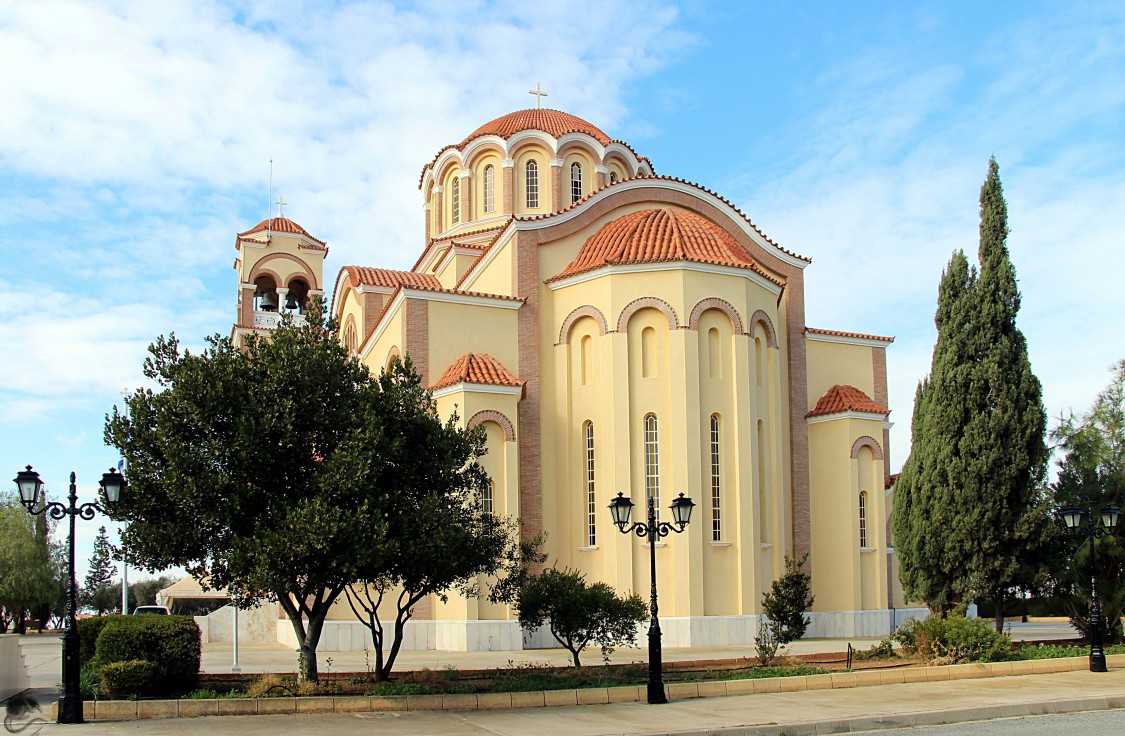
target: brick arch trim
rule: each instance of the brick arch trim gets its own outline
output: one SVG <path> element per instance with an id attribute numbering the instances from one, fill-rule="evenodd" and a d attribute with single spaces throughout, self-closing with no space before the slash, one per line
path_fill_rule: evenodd
<path id="1" fill-rule="evenodd" d="M 766 333 L 767 343 L 769 348 L 777 349 L 778 345 L 775 328 L 770 318 L 766 312 L 762 310 L 758 310 L 751 316 L 750 323 L 751 327 L 761 324 Z"/>
<path id="2" fill-rule="evenodd" d="M 312 271 L 305 262 L 295 256 L 285 253 L 276 253 L 265 257 L 256 263 L 250 275 L 250 282 L 253 282 L 260 272 L 268 271 L 262 267 L 266 263 L 275 260 L 289 260 L 298 264 L 306 275 L 311 289 L 318 290 L 321 288 Z M 275 279 L 280 281 L 274 273 Z"/>
<path id="3" fill-rule="evenodd" d="M 569 342 L 570 333 L 575 323 L 579 320 L 586 317 L 593 318 L 599 325 L 600 335 L 604 336 L 607 331 L 607 323 L 605 318 L 601 311 L 595 307 L 590 305 L 586 305 L 574 309 L 565 319 L 561 327 L 557 344 L 560 345 Z"/>
<path id="4" fill-rule="evenodd" d="M 397 345 L 391 347 L 386 358 L 385 367 L 389 368 L 392 361 L 397 358 L 401 360 L 401 354 L 399 349 Z"/>
<path id="5" fill-rule="evenodd" d="M 467 428 L 471 429 L 483 423 L 490 421 L 499 425 L 504 433 L 505 441 L 516 441 L 514 427 L 509 419 L 501 412 L 494 410 L 481 410 L 474 414 L 466 423 Z"/>
<path id="6" fill-rule="evenodd" d="M 688 330 L 698 330 L 700 318 L 705 311 L 712 309 L 720 311 L 727 316 L 734 334 L 742 335 L 747 334 L 744 330 L 742 320 L 736 309 L 728 302 L 720 298 L 712 297 L 701 300 L 693 309 L 689 318 Z"/>
<path id="7" fill-rule="evenodd" d="M 646 308 L 653 308 L 661 312 L 668 319 L 669 329 L 680 329 L 680 324 L 673 308 L 667 302 L 655 297 L 641 297 L 629 303 L 621 312 L 617 324 L 617 332 L 625 332 L 629 321 L 636 312 Z"/>
<path id="8" fill-rule="evenodd" d="M 850 457 L 857 460 L 860 450 L 864 447 L 868 447 L 871 449 L 875 459 L 882 461 L 884 458 L 882 450 L 880 446 L 876 440 L 870 436 L 865 435 L 856 439 L 851 448 Z"/>

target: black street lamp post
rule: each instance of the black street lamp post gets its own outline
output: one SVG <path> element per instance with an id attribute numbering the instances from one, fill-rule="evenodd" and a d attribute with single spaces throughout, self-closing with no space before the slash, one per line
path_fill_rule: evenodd
<path id="1" fill-rule="evenodd" d="M 112 469 L 103 475 L 100 485 L 106 497 L 106 509 L 96 502 L 77 505 L 76 478 L 74 473 L 70 473 L 69 505 L 58 502 L 45 502 L 39 509 L 35 509 L 42 483 L 38 474 L 29 464 L 24 471 L 20 471 L 15 479 L 23 505 L 33 515 L 48 513 L 52 519 L 59 520 L 69 516 L 69 538 L 68 563 L 69 583 L 66 632 L 63 638 L 63 651 L 62 674 L 63 691 L 59 701 L 57 722 L 61 724 L 83 723 L 84 719 L 80 683 L 80 641 L 76 623 L 77 601 L 77 587 L 75 571 L 75 532 L 76 516 L 88 520 L 92 519 L 97 511 L 113 513 L 118 506 L 125 483 L 122 475 Z"/>
<path id="2" fill-rule="evenodd" d="M 650 595 L 649 662 L 649 677 L 647 687 L 648 704 L 663 704 L 667 702 L 662 675 L 662 655 L 661 634 L 658 617 L 656 570 L 656 542 L 672 532 L 682 533 L 690 520 L 694 503 L 682 493 L 670 504 L 674 522 L 657 522 L 654 500 L 650 495 L 647 503 L 648 523 L 636 522 L 629 526 L 629 520 L 634 503 L 620 492 L 609 505 L 614 525 L 624 534 L 635 533 L 640 537 L 649 539 L 651 588 Z"/>
<path id="3" fill-rule="evenodd" d="M 1090 513 L 1088 523 L 1083 523 L 1085 514 L 1081 508 L 1071 507 L 1062 511 L 1062 517 L 1067 527 L 1078 532 L 1091 542 L 1091 586 L 1090 629 L 1091 649 L 1089 657 L 1089 668 L 1091 672 L 1106 672 L 1107 668 L 1103 645 L 1103 619 L 1097 589 L 1096 538 L 1111 534 L 1116 527 L 1120 513 L 1118 508 L 1114 507 L 1102 509 L 1099 518 Z"/>

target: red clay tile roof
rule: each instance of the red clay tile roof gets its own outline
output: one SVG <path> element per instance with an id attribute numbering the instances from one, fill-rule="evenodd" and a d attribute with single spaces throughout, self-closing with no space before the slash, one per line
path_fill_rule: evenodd
<path id="1" fill-rule="evenodd" d="M 345 266 L 344 270 L 348 272 L 350 284 L 354 287 L 362 285 L 385 287 L 393 289 L 402 285 L 437 289 L 441 288 L 440 282 L 432 275 L 416 273 L 411 271 L 404 271 L 354 266 Z"/>
<path id="2" fill-rule="evenodd" d="M 574 261 L 563 272 L 547 280 L 552 281 L 611 265 L 685 261 L 743 268 L 753 271 L 779 285 L 783 284 L 759 267 L 741 244 L 719 226 L 697 214 L 684 210 L 659 208 L 634 212 L 607 223 L 585 242 Z"/>
<path id="3" fill-rule="evenodd" d="M 520 382 L 496 359 L 486 353 L 475 353 L 462 356 L 447 369 L 439 381 L 429 388 L 437 389 L 463 382 L 468 383 L 507 386 L 519 386 Z"/>
<path id="4" fill-rule="evenodd" d="M 815 334 L 863 339 L 887 342 L 889 343 L 894 341 L 894 337 L 879 336 L 875 335 L 813 328 L 811 327 L 806 327 L 804 332 Z"/>
<path id="5" fill-rule="evenodd" d="M 815 408 L 806 414 L 806 418 L 828 415 L 851 411 L 886 415 L 890 413 L 890 409 L 876 402 L 859 389 L 849 385 L 833 385 L 818 401 Z"/>
<path id="6" fill-rule="evenodd" d="M 262 221 L 252 228 L 244 232 L 238 233 L 239 238 L 253 234 L 269 231 L 275 232 L 301 235 L 323 246 L 325 243 L 313 237 L 301 226 L 297 223 L 287 218 L 281 217 L 271 218 Z"/>
<path id="7" fill-rule="evenodd" d="M 484 124 L 464 139 L 458 147 L 462 146 L 479 136 L 491 134 L 506 138 L 520 131 L 532 129 L 544 131 L 556 138 L 568 133 L 584 133 L 596 139 L 604 146 L 612 140 L 604 132 L 590 123 L 574 115 L 553 109 L 526 109 L 510 113 Z"/>
<path id="8" fill-rule="evenodd" d="M 640 180 L 666 181 L 685 184 L 713 196 L 732 209 L 752 228 L 766 241 L 787 255 L 806 263 L 811 263 L 813 259 L 798 254 L 785 248 L 764 233 L 750 218 L 731 202 L 716 192 L 686 179 L 663 175 L 638 175 L 633 177 L 619 180 L 604 187 L 593 191 L 586 195 L 581 199 L 566 206 L 557 212 L 535 215 L 517 215 L 512 218 L 519 221 L 533 221 L 547 219 L 581 206 L 593 197 L 613 187 Z"/>

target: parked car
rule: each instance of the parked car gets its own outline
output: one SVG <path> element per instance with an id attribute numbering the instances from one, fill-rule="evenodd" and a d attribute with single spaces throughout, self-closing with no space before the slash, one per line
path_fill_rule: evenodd
<path id="1" fill-rule="evenodd" d="M 134 607 L 133 615 L 150 614 L 165 615 L 169 615 L 169 610 L 166 606 L 150 605 Z"/>

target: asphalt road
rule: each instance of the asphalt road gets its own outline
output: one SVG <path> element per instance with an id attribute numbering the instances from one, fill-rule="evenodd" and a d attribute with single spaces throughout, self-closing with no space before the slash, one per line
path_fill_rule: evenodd
<path id="1" fill-rule="evenodd" d="M 1125 734 L 1125 710 L 1110 710 L 1058 715 L 1041 716 L 912 728 L 862 732 L 882 736 L 1069 736 L 1073 734 Z"/>

